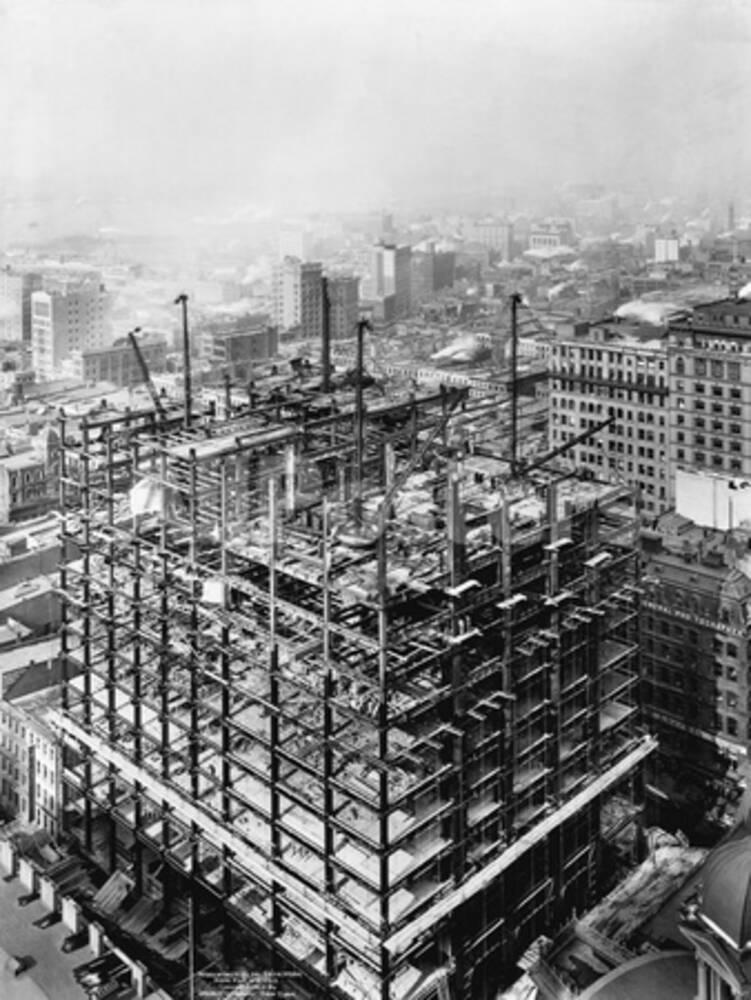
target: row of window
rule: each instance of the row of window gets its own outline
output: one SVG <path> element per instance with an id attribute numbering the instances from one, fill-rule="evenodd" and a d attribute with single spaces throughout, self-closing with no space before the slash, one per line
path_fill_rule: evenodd
<path id="1" fill-rule="evenodd" d="M 693 461 L 696 466 L 710 467 L 714 469 L 726 469 L 734 473 L 742 473 L 743 469 L 743 464 L 741 460 L 736 458 L 731 458 L 726 461 L 723 455 L 715 453 L 708 455 L 701 451 L 695 451 L 693 454 Z M 682 448 L 676 449 L 676 458 L 678 462 L 686 461 L 686 451 Z"/>
<path id="2" fill-rule="evenodd" d="M 739 362 L 725 362 L 720 360 L 695 357 L 693 361 L 693 374 L 698 377 L 705 377 L 709 375 L 714 379 L 724 379 L 737 382 L 741 381 L 741 366 Z M 687 370 L 686 361 L 683 357 L 679 356 L 675 360 L 675 374 L 681 376 L 688 374 Z"/>

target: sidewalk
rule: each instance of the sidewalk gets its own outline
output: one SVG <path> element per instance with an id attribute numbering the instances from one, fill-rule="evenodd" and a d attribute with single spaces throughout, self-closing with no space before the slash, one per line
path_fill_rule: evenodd
<path id="1" fill-rule="evenodd" d="M 1 877 L 6 874 L 0 867 L 0 999 L 5 1000 L 84 1000 L 85 994 L 72 975 L 72 969 L 94 957 L 87 946 L 65 955 L 60 949 L 62 942 L 71 932 L 61 921 L 44 930 L 34 927 L 32 922 L 49 911 L 38 899 L 24 908 L 17 905 L 17 898 L 26 893 L 16 876 L 9 884 Z M 7 971 L 7 955 L 32 956 L 36 964 L 17 978 Z"/>

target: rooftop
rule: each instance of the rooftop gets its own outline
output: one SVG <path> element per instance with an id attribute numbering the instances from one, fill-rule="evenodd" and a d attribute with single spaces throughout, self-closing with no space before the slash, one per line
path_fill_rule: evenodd
<path id="1" fill-rule="evenodd" d="M 697 974 L 695 960 L 692 954 L 684 951 L 670 951 L 640 956 L 626 963 L 599 979 L 580 995 L 578 1000 L 690 1000 L 695 994 Z"/>

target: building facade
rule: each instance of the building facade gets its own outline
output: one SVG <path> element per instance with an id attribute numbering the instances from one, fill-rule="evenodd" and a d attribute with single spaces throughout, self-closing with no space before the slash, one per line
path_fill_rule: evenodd
<path id="1" fill-rule="evenodd" d="M 550 219 L 534 223 L 530 226 L 529 245 L 529 250 L 553 249 L 561 247 L 573 247 L 576 241 L 573 225 L 569 220 L 561 219 Z"/>
<path id="2" fill-rule="evenodd" d="M 327 280 L 327 289 L 329 309 L 330 336 L 332 340 L 348 339 L 354 336 L 359 318 L 359 278 L 353 275 L 338 274 L 329 276 Z"/>
<path id="3" fill-rule="evenodd" d="M 393 295 L 395 304 L 395 316 L 397 320 L 407 317 L 412 310 L 411 287 L 411 264 L 412 250 L 410 246 L 381 243 L 373 247 L 371 255 L 370 280 L 368 286 L 368 298 L 377 299 Z"/>
<path id="4" fill-rule="evenodd" d="M 31 339 L 31 294 L 41 288 L 42 280 L 39 274 L 28 272 L 15 272 L 9 266 L 0 271 L 0 340 L 29 343 Z"/>
<path id="5" fill-rule="evenodd" d="M 639 326 L 609 320 L 594 324 L 582 324 L 550 344 L 550 447 L 555 449 L 609 418 L 614 422 L 574 447 L 558 460 L 575 468 L 626 481 L 639 490 L 642 514 L 654 516 L 668 509 L 671 494 L 669 381 L 667 344 L 660 328 Z"/>
<path id="6" fill-rule="evenodd" d="M 751 535 L 748 531 L 722 532 L 705 529 L 672 512 L 659 520 L 657 530 L 643 530 L 642 547 L 645 593 L 642 600 L 641 633 L 644 708 L 647 725 L 659 741 L 654 784 L 678 815 L 698 823 L 708 814 L 718 825 L 739 797 L 740 781 L 750 779 L 751 711 L 749 682 L 751 601 L 751 563 L 747 557 Z"/>
<path id="7" fill-rule="evenodd" d="M 6 524 L 35 517 L 45 513 L 58 504 L 59 464 L 59 440 L 55 431 L 48 429 L 39 434 L 33 441 L 32 447 L 0 459 L 0 523 Z"/>
<path id="8" fill-rule="evenodd" d="M 206 323 L 200 326 L 201 350 L 203 360 L 215 372 L 220 372 L 234 380 L 245 382 L 252 378 L 254 366 L 274 358 L 278 352 L 279 338 L 277 328 L 270 323 L 268 315 L 260 314 L 225 322 Z"/>
<path id="9" fill-rule="evenodd" d="M 90 280 L 74 283 L 68 283 L 54 289 L 36 291 L 31 295 L 32 317 L 32 366 L 39 380 L 49 380 L 60 374 L 63 364 L 70 359 L 73 353 L 107 347 L 111 338 L 110 315 L 111 297 L 100 282 Z"/>
<path id="10" fill-rule="evenodd" d="M 128 388 L 144 383 L 144 375 L 129 340 L 115 342 L 111 347 L 95 348 L 82 351 L 75 360 L 78 374 L 87 383 L 109 382 L 119 387 Z M 141 334 L 139 338 L 139 347 L 150 373 L 154 374 L 165 371 L 167 347 L 166 342 L 159 336 Z"/>
<path id="11" fill-rule="evenodd" d="M 430 301 L 433 297 L 435 288 L 435 254 L 433 249 L 426 251 L 413 249 L 411 260 L 411 304 L 413 310 L 417 309 L 422 303 Z"/>
<path id="12" fill-rule="evenodd" d="M 725 299 L 695 307 L 691 314 L 670 323 L 668 330 L 669 357 L 670 421 L 669 460 L 674 469 L 701 470 L 742 478 L 751 477 L 751 300 Z"/>
<path id="13" fill-rule="evenodd" d="M 296 258 L 287 257 L 273 269 L 273 287 L 274 323 L 282 332 L 297 331 L 301 339 L 319 342 L 322 335 L 323 312 L 322 283 L 322 265 L 318 263 L 306 263 Z"/>
<path id="14" fill-rule="evenodd" d="M 466 235 L 469 240 L 481 243 L 499 255 L 502 261 L 511 261 L 514 256 L 514 231 L 512 222 L 490 218 L 476 221 L 467 227 Z"/>

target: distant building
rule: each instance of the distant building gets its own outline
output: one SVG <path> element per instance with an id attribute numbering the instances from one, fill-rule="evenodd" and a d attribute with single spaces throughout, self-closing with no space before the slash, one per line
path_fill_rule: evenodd
<path id="1" fill-rule="evenodd" d="M 675 469 L 704 470 L 751 479 L 751 317 L 751 300 L 725 299 L 694 308 L 690 316 L 673 320 L 668 326 L 670 397 L 670 423 L 669 461 Z"/>
<path id="2" fill-rule="evenodd" d="M 300 339 L 320 341 L 322 333 L 323 310 L 322 289 L 322 265 L 318 263 L 305 263 L 296 258 L 287 257 L 274 268 L 273 276 L 274 324 L 282 331 L 298 330 Z"/>
<path id="3" fill-rule="evenodd" d="M 86 350 L 80 353 L 76 364 L 77 370 L 76 374 L 87 383 L 109 382 L 119 387 L 127 388 L 144 383 L 144 377 L 134 351 L 128 339 L 118 341 L 111 346 Z M 163 338 L 155 335 L 140 335 L 139 346 L 150 373 L 154 374 L 165 371 L 167 347 Z"/>
<path id="4" fill-rule="evenodd" d="M 576 241 L 572 223 L 568 220 L 549 219 L 542 222 L 533 223 L 530 228 L 529 241 L 529 249 L 534 250 L 564 247 L 573 247 Z"/>
<path id="5" fill-rule="evenodd" d="M 667 238 L 659 237 L 655 238 L 654 256 L 657 263 L 678 263 L 680 256 L 679 241 L 677 237 L 671 237 Z"/>
<path id="6" fill-rule="evenodd" d="M 340 275 L 331 275 L 327 280 L 330 315 L 330 334 L 332 340 L 340 340 L 354 336 L 359 317 L 359 278 L 353 275 Z"/>
<path id="7" fill-rule="evenodd" d="M 394 294 L 372 299 L 363 300 L 360 305 L 360 314 L 371 322 L 373 329 L 375 333 L 385 333 L 393 329 L 396 322 L 396 302 Z"/>
<path id="8" fill-rule="evenodd" d="M 311 260 L 314 250 L 314 236 L 312 232 L 303 226 L 295 223 L 283 223 L 279 230 L 278 243 L 278 255 L 280 260 L 290 256 L 306 263 Z"/>
<path id="9" fill-rule="evenodd" d="M 438 291 L 444 288 L 451 288 L 455 280 L 456 258 L 455 252 L 451 250 L 436 250 L 433 261 L 434 291 Z"/>
<path id="10" fill-rule="evenodd" d="M 269 315 L 259 314 L 205 323 L 200 327 L 201 353 L 204 361 L 211 369 L 228 375 L 232 380 L 247 381 L 252 378 L 254 365 L 267 361 L 278 354 L 278 329 L 271 324 Z"/>
<path id="11" fill-rule="evenodd" d="M 413 250 L 411 260 L 411 301 L 413 310 L 432 298 L 434 293 L 435 269 L 435 254 L 432 249 L 428 251 L 417 251 Z"/>
<path id="12" fill-rule="evenodd" d="M 395 303 L 395 319 L 403 319 L 409 315 L 412 307 L 411 298 L 411 246 L 379 243 L 372 248 L 371 255 L 370 280 L 368 287 L 368 297 L 374 299 L 393 295 Z"/>
<path id="13" fill-rule="evenodd" d="M 5 524 L 38 516 L 47 512 L 58 503 L 59 461 L 59 442 L 56 432 L 50 429 L 43 434 L 44 443 L 30 450 L 0 458 L 0 524 Z"/>
<path id="14" fill-rule="evenodd" d="M 80 352 L 108 346 L 110 339 L 110 315 L 111 297 L 102 284 L 94 281 L 85 281 L 66 285 L 56 290 L 34 292 L 31 297 L 32 309 L 32 367 L 40 380 L 53 379 L 73 352 Z"/>
<path id="15" fill-rule="evenodd" d="M 467 227 L 466 235 L 469 240 L 481 243 L 485 246 L 499 254 L 502 260 L 509 261 L 514 257 L 514 232 L 513 225 L 508 221 L 489 218 L 476 221 Z"/>
<path id="16" fill-rule="evenodd" d="M 42 280 L 39 274 L 28 272 L 17 272 L 8 267 L 0 271 L 0 340 L 31 342 L 31 294 L 41 288 Z"/>
<path id="17" fill-rule="evenodd" d="M 614 418 L 612 425 L 572 447 L 560 460 L 578 469 L 587 468 L 597 475 L 626 481 L 640 490 L 642 513 L 655 515 L 665 511 L 669 505 L 670 469 L 668 458 L 669 413 L 667 349 L 659 328 L 609 320 L 595 324 L 579 324 L 570 334 L 555 341 L 550 348 L 550 447 L 557 448 L 610 417 Z"/>

